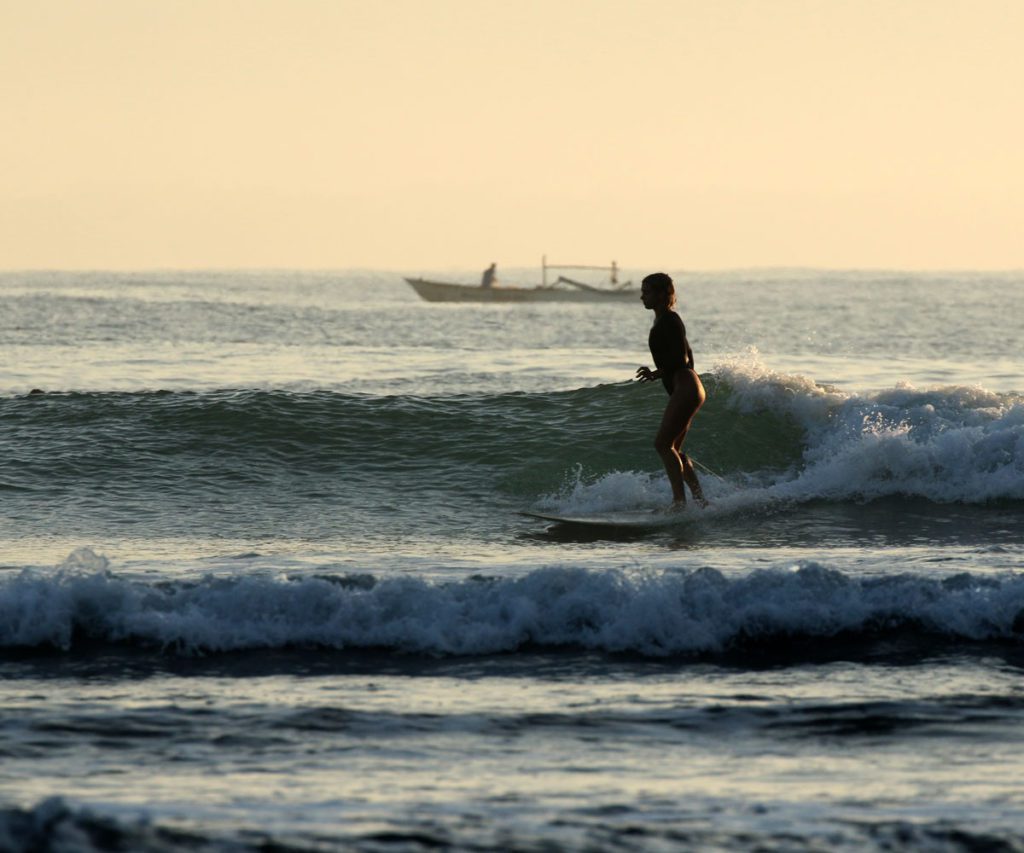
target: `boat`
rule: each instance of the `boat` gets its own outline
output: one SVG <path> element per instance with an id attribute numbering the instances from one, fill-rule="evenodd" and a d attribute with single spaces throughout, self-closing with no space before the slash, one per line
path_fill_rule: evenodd
<path id="1" fill-rule="evenodd" d="M 570 289 L 560 286 L 566 281 L 561 278 L 554 285 L 529 287 L 495 286 L 488 288 L 480 286 L 436 281 L 420 278 L 406 278 L 407 283 L 427 302 L 586 302 L 590 303 L 599 302 L 613 303 L 639 300 L 639 290 L 634 288 L 614 290 L 587 286 L 581 289 Z"/>
<path id="2" fill-rule="evenodd" d="M 545 256 L 542 260 L 542 283 L 533 287 L 492 285 L 488 287 L 439 281 L 422 278 L 404 278 L 422 299 L 429 302 L 477 302 L 512 303 L 533 302 L 618 303 L 639 300 L 640 291 L 629 282 L 617 283 L 617 264 L 613 261 L 610 267 L 579 265 L 548 265 Z M 561 275 L 550 285 L 547 281 L 547 271 L 551 269 L 597 269 L 611 272 L 610 287 L 600 287 L 575 280 Z"/>

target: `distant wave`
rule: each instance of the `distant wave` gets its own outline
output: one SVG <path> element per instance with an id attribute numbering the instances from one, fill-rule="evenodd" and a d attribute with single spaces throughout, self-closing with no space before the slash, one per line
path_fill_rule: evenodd
<path id="1" fill-rule="evenodd" d="M 712 654 L 784 640 L 868 639 L 892 631 L 964 641 L 1021 641 L 1024 637 L 1024 577 L 956 575 L 939 579 L 907 575 L 855 578 L 812 562 L 790 571 L 760 570 L 732 579 L 712 569 L 631 573 L 545 567 L 518 578 L 472 578 L 447 584 L 408 577 L 209 578 L 192 583 L 150 583 L 125 580 L 99 569 L 103 559 L 84 551 L 67 564 L 97 568 L 64 568 L 51 572 L 27 570 L 0 581 L 0 649 L 46 647 L 67 650 L 87 641 L 149 647 L 189 654 L 298 647 L 386 650 L 410 654 L 459 656 L 504 653 L 535 647 L 563 647 L 654 656 Z"/>
<path id="2" fill-rule="evenodd" d="M 551 494 L 578 465 L 587 483 L 615 473 L 658 471 L 650 435 L 665 399 L 657 390 L 624 383 L 550 393 L 469 394 L 433 397 L 356 395 L 325 392 L 271 392 L 51 394 L 0 399 L 0 451 L 8 462 L 0 489 L 75 488 L 120 480 L 165 494 L 202 488 L 226 492 L 264 482 L 343 476 L 348 483 L 375 482 L 394 469 L 397 451 L 404 469 L 439 483 L 463 487 L 473 475 L 522 495 Z M 942 502 L 980 503 L 1024 499 L 1024 397 L 971 387 L 918 389 L 906 384 L 869 394 L 853 394 L 822 386 L 803 376 L 778 374 L 749 358 L 718 365 L 704 377 L 710 396 L 688 439 L 688 451 L 719 477 L 718 498 L 742 491 L 750 501 L 864 500 L 902 495 Z"/>

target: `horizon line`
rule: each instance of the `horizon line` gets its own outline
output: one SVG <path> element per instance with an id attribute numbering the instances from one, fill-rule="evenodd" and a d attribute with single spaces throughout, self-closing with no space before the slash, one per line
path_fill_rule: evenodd
<path id="1" fill-rule="evenodd" d="M 278 265 L 256 266 L 211 265 L 207 266 L 141 266 L 137 267 L 73 266 L 32 266 L 0 268 L 0 274 L 39 273 L 109 273 L 120 274 L 143 273 L 182 273 L 186 272 L 239 273 L 309 272 L 313 273 L 364 272 L 409 274 L 428 270 L 480 274 L 476 266 L 447 266 L 387 267 L 371 265 L 333 266 L 290 266 Z M 1003 274 L 1024 273 L 1024 267 L 988 267 L 950 266 L 946 267 L 900 266 L 826 266 L 796 264 L 690 267 L 663 264 L 657 268 L 685 274 L 767 272 L 814 272 L 925 273 L 998 273 Z M 655 265 L 618 266 L 618 272 L 657 269 Z M 524 269 L 541 268 L 538 264 L 509 264 L 504 265 L 505 269 Z"/>

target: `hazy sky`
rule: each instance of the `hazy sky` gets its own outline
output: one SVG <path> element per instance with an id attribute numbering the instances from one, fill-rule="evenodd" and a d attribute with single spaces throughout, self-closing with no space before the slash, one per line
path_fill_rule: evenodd
<path id="1" fill-rule="evenodd" d="M 713 268 L 765 265 L 1023 268 L 1024 260 L 1024 0 L 244 0 L 0 0 L 0 268 L 111 268 L 259 266 L 421 268 L 532 265 L 546 252 L 551 262 L 617 262 L 628 267 Z"/>

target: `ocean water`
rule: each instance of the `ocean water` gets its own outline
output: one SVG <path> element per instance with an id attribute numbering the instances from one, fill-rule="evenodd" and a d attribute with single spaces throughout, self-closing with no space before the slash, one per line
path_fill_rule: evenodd
<path id="1" fill-rule="evenodd" d="M 636 305 L 450 305 L 421 303 L 396 272 L 0 273 L 0 850 L 416 851 L 423 850 L 1024 850 L 1024 383 L 1021 353 L 1024 274 L 773 271 L 676 274 L 683 314 L 709 395 L 687 442 L 711 502 L 646 529 L 572 528 L 521 515 L 659 511 L 671 496 L 651 443 L 665 399 L 661 386 L 630 381 L 645 352 L 651 315 Z"/>

